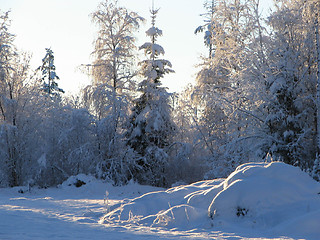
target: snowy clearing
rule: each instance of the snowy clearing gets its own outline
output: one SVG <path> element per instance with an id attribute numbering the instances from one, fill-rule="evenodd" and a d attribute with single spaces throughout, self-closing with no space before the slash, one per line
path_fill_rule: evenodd
<path id="1" fill-rule="evenodd" d="M 156 239 L 297 239 L 317 239 L 320 235 L 320 184 L 297 168 L 281 163 L 264 164 L 260 163 L 243 164 L 226 179 L 222 179 L 203 181 L 184 186 L 179 186 L 166 190 L 132 183 L 122 187 L 114 187 L 88 176 L 80 175 L 70 178 L 57 188 L 43 189 L 31 189 L 30 193 L 26 187 L 0 189 L 0 239 Z"/>

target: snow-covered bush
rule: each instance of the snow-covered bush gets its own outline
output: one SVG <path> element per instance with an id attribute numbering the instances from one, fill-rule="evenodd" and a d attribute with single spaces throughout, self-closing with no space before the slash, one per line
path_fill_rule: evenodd
<path id="1" fill-rule="evenodd" d="M 71 176 L 59 186 L 63 187 L 61 188 L 66 188 L 72 186 L 76 187 L 80 187 L 87 184 L 88 183 L 97 181 L 97 179 L 92 176 L 83 174 L 79 174 L 75 176 Z"/>

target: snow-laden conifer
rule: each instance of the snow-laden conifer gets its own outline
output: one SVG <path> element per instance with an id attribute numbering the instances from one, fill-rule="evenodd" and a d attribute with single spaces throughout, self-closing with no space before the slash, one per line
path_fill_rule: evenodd
<path id="1" fill-rule="evenodd" d="M 44 58 L 42 60 L 42 65 L 37 69 L 42 72 L 41 73 L 42 75 L 41 80 L 42 86 L 41 90 L 46 93 L 50 95 L 59 95 L 59 93 L 64 93 L 64 90 L 58 87 L 58 83 L 56 81 L 60 79 L 56 73 L 56 68 L 54 64 L 54 54 L 51 48 L 46 48 L 46 54 Z"/>
<path id="2" fill-rule="evenodd" d="M 171 68 L 171 62 L 159 57 L 165 53 L 163 48 L 157 42 L 158 37 L 162 35 L 162 31 L 155 26 L 155 21 L 158 10 L 151 10 L 152 18 L 152 26 L 145 32 L 151 41 L 143 44 L 139 50 L 143 50 L 147 58 L 139 63 L 143 80 L 139 85 L 140 97 L 135 100 L 135 106 L 133 107 L 130 119 L 130 127 L 127 133 L 128 141 L 128 145 L 134 149 L 142 158 L 137 162 L 140 167 L 136 173 L 136 179 L 141 182 L 148 183 L 159 186 L 166 186 L 167 182 L 166 175 L 166 169 L 168 165 L 168 157 L 166 149 L 171 143 L 175 128 L 171 118 L 171 108 L 169 104 L 169 98 L 170 94 L 167 92 L 166 88 L 161 86 L 161 79 L 166 74 L 174 72 Z"/>

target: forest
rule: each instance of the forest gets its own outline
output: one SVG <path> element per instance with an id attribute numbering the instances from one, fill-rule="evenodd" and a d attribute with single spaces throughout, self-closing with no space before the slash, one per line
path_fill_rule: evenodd
<path id="1" fill-rule="evenodd" d="M 78 67 L 92 78 L 91 84 L 83 88 L 77 96 L 67 96 L 59 85 L 59 69 L 55 67 L 54 49 L 46 48 L 41 65 L 35 70 L 30 67 L 31 54 L 20 51 L 15 44 L 15 35 L 10 30 L 10 12 L 0 12 L 0 187 L 29 186 L 49 187 L 58 185 L 70 177 L 81 173 L 94 176 L 117 185 L 124 185 L 132 181 L 145 185 L 169 187 L 176 183 L 190 183 L 200 180 L 226 177 L 243 163 L 280 161 L 297 167 L 311 175 L 315 180 L 320 181 L 320 22 L 320 2 L 316 0 L 277 0 L 272 11 L 266 16 L 261 15 L 259 0 L 207 0 L 198 4 L 204 4 L 203 24 L 194 30 L 207 49 L 207 54 L 202 57 L 197 66 L 197 74 L 193 84 L 188 86 L 179 93 L 171 93 L 162 84 L 163 76 L 174 73 L 174 66 L 165 57 L 165 47 L 157 43 L 163 31 L 157 27 L 157 16 L 166 13 L 154 8 L 150 10 L 151 24 L 146 33 L 146 43 L 137 47 L 135 34 L 148 16 L 141 16 L 137 13 L 119 5 L 117 0 L 103 0 L 88 19 L 94 22 L 98 30 L 92 50 L 93 61 Z M 145 56 L 140 59 L 138 52 L 142 52 Z"/>

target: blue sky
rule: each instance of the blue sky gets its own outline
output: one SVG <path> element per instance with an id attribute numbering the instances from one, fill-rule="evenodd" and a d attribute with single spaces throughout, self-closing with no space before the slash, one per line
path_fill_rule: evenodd
<path id="1" fill-rule="evenodd" d="M 61 80 L 59 85 L 68 92 L 75 92 L 82 86 L 90 83 L 89 78 L 76 69 L 79 65 L 90 63 L 90 54 L 94 48 L 92 44 L 96 30 L 88 15 L 95 10 L 101 0 L 1 0 L 0 9 L 4 11 L 11 9 L 11 15 L 12 23 L 11 32 L 16 34 L 16 44 L 18 48 L 33 54 L 32 63 L 32 67 L 36 68 L 41 64 L 41 60 L 45 54 L 45 48 L 51 47 L 55 54 L 55 64 L 57 68 L 57 73 Z M 163 46 L 166 52 L 164 58 L 170 60 L 176 73 L 169 75 L 164 79 L 163 84 L 168 87 L 172 91 L 180 91 L 185 85 L 194 81 L 195 65 L 200 62 L 199 56 L 205 53 L 202 36 L 198 36 L 194 35 L 194 29 L 202 23 L 202 19 L 199 15 L 204 12 L 202 0 L 155 0 L 155 6 L 160 9 L 157 20 L 157 26 L 163 30 L 163 37 L 159 38 L 159 44 Z M 144 33 L 150 26 L 150 15 L 149 10 L 152 5 L 152 0 L 119 0 L 120 5 L 125 6 L 129 9 L 137 12 L 148 21 L 142 26 L 137 36 L 139 46 L 148 40 Z M 269 7 L 272 0 L 263 0 L 262 2 L 265 8 Z"/>

